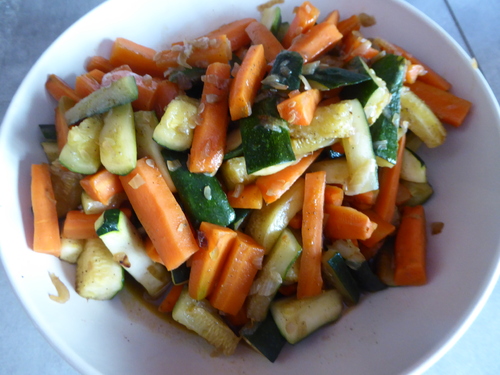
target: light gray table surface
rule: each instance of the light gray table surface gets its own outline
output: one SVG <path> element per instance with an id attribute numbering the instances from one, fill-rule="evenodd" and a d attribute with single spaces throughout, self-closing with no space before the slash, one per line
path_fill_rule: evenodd
<path id="1" fill-rule="evenodd" d="M 0 122 L 20 82 L 43 51 L 54 41 L 57 36 L 88 11 L 100 4 L 103 0 L 0 0 Z M 500 100 L 500 27 L 497 22 L 500 11 L 500 0 L 407 0 L 413 5 L 432 18 L 468 51 L 471 56 L 475 56 L 496 97 Z M 12 290 L 4 271 L 0 266 L 0 374 L 69 374 L 76 374 L 75 370 L 49 345 L 33 324 Z M 500 374 L 500 285 L 498 285 L 475 321 L 454 347 L 453 346 L 425 375 L 450 374 Z"/>

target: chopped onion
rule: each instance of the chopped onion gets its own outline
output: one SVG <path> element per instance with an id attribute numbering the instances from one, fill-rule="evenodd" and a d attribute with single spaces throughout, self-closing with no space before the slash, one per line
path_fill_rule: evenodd
<path id="1" fill-rule="evenodd" d="M 182 166 L 179 160 L 175 160 L 171 161 L 172 160 L 167 160 L 167 167 L 170 172 L 173 172 Z"/>
<path id="2" fill-rule="evenodd" d="M 49 272 L 49 275 L 52 282 L 57 291 L 57 295 L 49 294 L 49 298 L 54 301 L 62 304 L 68 301 L 70 298 L 69 290 L 55 274 Z"/>
<path id="3" fill-rule="evenodd" d="M 212 198 L 212 194 L 210 186 L 206 185 L 208 186 L 205 186 L 204 191 L 204 195 L 207 200 L 211 200 Z"/>
<path id="4" fill-rule="evenodd" d="M 137 189 L 144 184 L 146 183 L 140 174 L 136 174 L 128 183 L 133 189 Z"/>

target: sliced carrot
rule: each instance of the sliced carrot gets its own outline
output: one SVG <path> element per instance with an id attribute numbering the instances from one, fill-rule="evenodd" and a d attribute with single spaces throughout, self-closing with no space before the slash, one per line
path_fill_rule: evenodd
<path id="1" fill-rule="evenodd" d="M 321 271 L 322 239 L 323 235 L 324 197 L 326 182 L 326 172 L 320 171 L 318 172 L 306 173 L 305 179 L 302 228 L 301 232 L 302 234 L 303 248 L 300 260 L 300 264 L 297 289 L 297 299 L 315 296 L 322 292 L 323 281 Z"/>
<path id="2" fill-rule="evenodd" d="M 259 188 L 266 203 L 269 204 L 277 200 L 288 190 L 316 159 L 322 151 L 319 150 L 302 158 L 299 162 L 273 174 L 265 176 L 258 177 L 255 183 Z"/>
<path id="3" fill-rule="evenodd" d="M 426 267 L 426 226 L 425 214 L 423 206 L 405 206 L 402 213 L 401 222 L 396 237 L 394 251 L 394 281 L 396 285 L 421 285 L 426 284 L 427 280 Z"/>
<path id="4" fill-rule="evenodd" d="M 101 56 L 96 55 L 91 57 L 90 57 L 88 61 L 86 66 L 86 70 L 89 72 L 95 69 L 99 70 L 105 73 L 112 71 L 115 67 L 109 60 Z"/>
<path id="5" fill-rule="evenodd" d="M 368 209 L 372 208 L 376 201 L 379 192 L 378 190 L 375 190 L 351 196 L 346 197 L 346 199 L 351 206 L 357 209 L 361 210 Z"/>
<path id="6" fill-rule="evenodd" d="M 155 99 L 156 91 L 158 87 L 158 81 L 148 76 L 141 77 L 137 77 L 136 80 L 138 91 L 138 98 L 132 102 L 132 106 L 135 111 L 150 111 L 154 109 L 155 105 Z"/>
<path id="7" fill-rule="evenodd" d="M 113 196 L 124 191 L 118 175 L 113 174 L 105 169 L 102 169 L 94 174 L 85 176 L 84 178 L 80 180 L 80 184 L 85 191 L 93 200 L 98 201 L 105 205 L 107 205 Z"/>
<path id="8" fill-rule="evenodd" d="M 101 87 L 100 83 L 91 75 L 87 72 L 76 77 L 75 82 L 75 91 L 76 95 L 82 98 L 97 90 Z"/>
<path id="9" fill-rule="evenodd" d="M 54 74 L 50 74 L 47 79 L 45 84 L 45 88 L 54 99 L 58 101 L 64 96 L 68 97 L 77 103 L 81 99 L 76 93 L 74 89 L 70 87 L 68 83 L 67 83 L 61 78 Z"/>
<path id="10" fill-rule="evenodd" d="M 396 164 L 392 168 L 386 167 L 379 168 L 379 193 L 376 201 L 372 209 L 385 221 L 392 223 L 396 207 L 396 199 L 399 186 L 399 181 L 406 137 L 404 136 L 399 140 L 397 160 Z"/>
<path id="11" fill-rule="evenodd" d="M 404 82 L 407 84 L 412 84 L 416 82 L 419 76 L 423 75 L 426 72 L 424 67 L 420 64 L 414 64 L 410 62 L 408 62 L 406 69 Z"/>
<path id="12" fill-rule="evenodd" d="M 97 238 L 98 236 L 95 230 L 94 224 L 100 216 L 100 214 L 85 214 L 85 212 L 76 210 L 73 210 L 68 212 L 64 221 L 62 232 L 62 237 L 70 239 L 84 239 Z"/>
<path id="13" fill-rule="evenodd" d="M 361 22 L 359 17 L 356 13 L 348 18 L 339 21 L 337 25 L 338 31 L 344 36 L 349 34 L 353 31 L 359 31 L 361 27 Z"/>
<path id="14" fill-rule="evenodd" d="M 215 62 L 228 64 L 232 57 L 231 42 L 226 35 L 212 36 L 209 40 L 202 38 L 189 42 L 185 45 L 175 45 L 169 50 L 164 50 L 158 53 L 155 58 L 158 66 L 162 71 L 181 66 L 191 66 L 203 68 L 207 68 L 211 64 Z"/>
<path id="15" fill-rule="evenodd" d="M 219 310 L 228 314 L 236 315 L 242 307 L 249 292 L 256 274 L 262 267 L 262 263 L 264 255 L 264 248 L 260 245 L 251 237 L 238 231 L 234 242 L 219 280 L 213 292 L 208 298 L 212 306 Z"/>
<path id="16" fill-rule="evenodd" d="M 229 203 L 233 208 L 250 209 L 261 209 L 263 205 L 263 197 L 260 188 L 254 184 L 250 184 L 242 187 L 241 191 L 236 190 L 227 192 L 227 195 Z"/>
<path id="17" fill-rule="evenodd" d="M 300 211 L 296 213 L 289 222 L 288 226 L 293 229 L 300 229 L 302 226 L 302 222 L 303 218 L 302 215 L 302 211 Z"/>
<path id="18" fill-rule="evenodd" d="M 318 18 L 320 13 L 319 9 L 312 5 L 309 1 L 305 1 L 305 2 L 295 9 L 295 15 L 288 28 L 282 40 L 283 46 L 286 48 L 290 47 L 294 39 L 298 36 L 305 33 L 312 28 L 315 24 Z"/>
<path id="19" fill-rule="evenodd" d="M 87 74 L 92 77 L 100 84 L 102 81 L 102 79 L 105 74 L 104 72 L 98 69 L 94 69 L 90 71 Z"/>
<path id="20" fill-rule="evenodd" d="M 158 311 L 165 313 L 172 312 L 175 305 L 180 296 L 181 293 L 184 287 L 184 285 L 172 285 L 171 288 L 166 295 L 160 304 L 158 308 Z"/>
<path id="21" fill-rule="evenodd" d="M 225 263 L 237 235 L 237 233 L 231 229 L 206 222 L 202 222 L 199 229 L 206 240 L 207 245 L 194 254 L 191 259 L 191 269 L 189 281 L 189 293 L 191 297 L 197 300 L 203 299 L 210 295 L 214 289 L 216 284 L 220 277 Z"/>
<path id="22" fill-rule="evenodd" d="M 277 105 L 278 112 L 282 118 L 292 124 L 297 125 L 306 126 L 310 124 L 314 116 L 315 111 L 321 99 L 321 92 L 317 89 L 310 89 L 283 101 Z"/>
<path id="23" fill-rule="evenodd" d="M 157 263 L 163 264 L 163 262 L 154 245 L 150 238 L 146 235 L 144 242 L 145 249 L 147 254 L 150 258 L 152 260 Z"/>
<path id="24" fill-rule="evenodd" d="M 31 166 L 31 198 L 34 220 L 33 251 L 59 256 L 61 247 L 59 223 L 56 206 L 56 202 L 50 174 L 50 169 L 48 164 L 35 164 Z"/>
<path id="25" fill-rule="evenodd" d="M 352 207 L 328 205 L 326 206 L 328 217 L 326 221 L 325 234 L 329 239 L 355 239 L 364 240 L 369 238 L 377 227 L 376 223 L 372 222 L 368 216 L 360 211 L 353 208 Z"/>
<path id="26" fill-rule="evenodd" d="M 338 10 L 333 10 L 328 14 L 322 22 L 331 23 L 335 25 L 338 25 L 340 18 L 340 14 Z"/>
<path id="27" fill-rule="evenodd" d="M 331 150 L 340 155 L 345 155 L 345 152 L 344 147 L 342 142 L 337 142 L 330 146 Z"/>
<path id="28" fill-rule="evenodd" d="M 262 44 L 264 47 L 264 51 L 265 57 L 268 63 L 270 63 L 274 61 L 276 57 L 284 48 L 283 46 L 270 30 L 264 25 L 260 22 L 256 21 L 251 23 L 247 26 L 246 31 L 254 45 Z"/>
<path id="29" fill-rule="evenodd" d="M 64 146 L 67 142 L 69 130 L 70 128 L 68 124 L 64 115 L 66 111 L 75 105 L 75 101 L 74 101 L 68 97 L 64 96 L 59 100 L 58 106 L 55 109 L 55 123 L 57 142 L 59 151 L 61 151 Z"/>
<path id="30" fill-rule="evenodd" d="M 155 94 L 154 101 L 154 109 L 158 119 L 162 119 L 161 118 L 165 112 L 165 109 L 171 101 L 179 95 L 183 93 L 177 84 L 168 80 L 161 80 L 158 84 Z"/>
<path id="31" fill-rule="evenodd" d="M 231 118 L 234 121 L 251 115 L 251 109 L 258 91 L 261 86 L 261 82 L 266 72 L 267 64 L 264 53 L 264 47 L 261 45 L 252 45 L 249 49 L 244 58 L 236 76 L 231 85 L 229 96 L 229 107 Z"/>
<path id="32" fill-rule="evenodd" d="M 363 213 L 368 216 L 371 221 L 377 224 L 377 226 L 372 234 L 368 239 L 360 241 L 364 246 L 371 247 L 383 240 L 394 232 L 396 228 L 389 222 L 383 219 L 374 211 L 369 209 L 367 210 L 362 210 Z"/>
<path id="33" fill-rule="evenodd" d="M 322 22 L 314 26 L 306 33 L 296 38 L 288 50 L 297 52 L 301 54 L 305 63 L 312 61 L 317 57 L 333 48 L 342 37 L 342 35 L 334 24 Z"/>
<path id="34" fill-rule="evenodd" d="M 249 322 L 250 320 L 247 316 L 246 309 L 244 305 L 235 315 L 231 314 L 226 314 L 224 317 L 227 322 L 234 327 L 239 327 L 243 326 Z"/>
<path id="35" fill-rule="evenodd" d="M 457 127 L 461 125 L 469 112 L 472 105 L 472 103 L 462 98 L 456 96 L 447 91 L 437 88 L 436 87 L 417 80 L 417 81 L 409 86 L 412 92 L 414 92 L 418 97 L 424 101 L 440 120 L 446 123 Z"/>
<path id="36" fill-rule="evenodd" d="M 212 38 L 217 36 L 226 35 L 230 42 L 231 47 L 232 51 L 236 51 L 240 49 L 249 45 L 251 41 L 248 35 L 245 30 L 249 24 L 256 21 L 254 18 L 246 18 L 237 20 L 227 24 L 223 25 L 217 29 L 210 32 L 205 36 Z"/>
<path id="37" fill-rule="evenodd" d="M 139 220 L 153 243 L 168 270 L 175 269 L 187 260 L 192 254 L 196 253 L 199 249 L 190 227 L 188 220 L 152 159 L 148 158 L 142 158 L 137 161 L 136 168 L 126 176 L 120 176 L 121 183 Z"/>
<path id="38" fill-rule="evenodd" d="M 372 47 L 372 43 L 369 39 L 365 38 L 360 34 L 356 32 L 351 32 L 343 36 L 342 43 L 342 47 L 343 57 L 344 61 L 348 62 L 353 58 L 357 56 L 362 57 L 366 59 L 370 59 L 378 55 L 379 51 Z"/>
<path id="39" fill-rule="evenodd" d="M 398 190 L 396 196 L 396 205 L 399 206 L 404 204 L 411 199 L 412 195 L 409 189 L 404 185 L 400 183 L 399 182 Z"/>
<path id="40" fill-rule="evenodd" d="M 342 205 L 342 203 L 344 199 L 344 193 L 343 189 L 337 186 L 333 185 L 326 185 L 325 188 L 325 205 L 330 204 L 336 205 L 338 206 Z"/>
<path id="41" fill-rule="evenodd" d="M 231 68 L 229 64 L 217 63 L 213 63 L 208 66 L 205 77 L 200 107 L 200 123 L 194 130 L 193 139 L 188 162 L 188 167 L 191 173 L 205 173 L 214 175 L 217 172 L 223 161 L 226 142 L 226 136 L 229 119 L 228 111 L 229 107 L 228 100 Z"/>
<path id="42" fill-rule="evenodd" d="M 156 53 L 154 49 L 141 45 L 127 39 L 119 37 L 114 42 L 111 51 L 109 61 L 113 66 L 118 66 L 126 64 L 130 66 L 134 72 L 140 75 L 150 75 L 154 77 L 163 77 L 163 69 L 159 68 L 154 60 Z"/>

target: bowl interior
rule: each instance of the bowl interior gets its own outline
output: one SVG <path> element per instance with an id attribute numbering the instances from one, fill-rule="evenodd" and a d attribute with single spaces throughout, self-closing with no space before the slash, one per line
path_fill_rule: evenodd
<path id="1" fill-rule="evenodd" d="M 212 349 L 201 339 L 160 318 L 126 290 L 111 302 L 101 302 L 81 299 L 73 290 L 74 267 L 49 256 L 37 254 L 29 249 L 32 239 L 32 220 L 30 204 L 30 164 L 44 161 L 37 124 L 53 122 L 54 102 L 43 89 L 47 74 L 54 73 L 71 82 L 83 70 L 86 58 L 95 54 L 108 54 L 113 39 L 120 36 L 160 50 L 175 41 L 201 35 L 221 24 L 243 17 L 260 17 L 256 8 L 262 0 L 250 0 L 243 2 L 186 0 L 175 5 L 165 1 L 147 1 L 140 4 L 128 0 L 106 2 L 68 29 L 41 57 L 26 77 L 12 101 L 1 128 L 0 155 L 3 180 L 1 197 L 2 224 L 0 228 L 1 254 L 4 266 L 15 290 L 34 322 L 59 352 L 82 373 L 158 374 L 167 372 L 198 373 L 248 373 L 271 374 L 344 372 L 351 374 L 392 374 L 422 369 L 432 364 L 463 333 L 484 303 L 498 277 L 499 252 L 500 200 L 496 199 L 500 186 L 500 177 L 494 171 L 500 160 L 500 119 L 498 105 L 480 72 L 473 68 L 467 55 L 438 26 L 406 4 L 395 0 L 337 0 L 334 5 L 329 0 L 317 0 L 312 3 L 326 13 L 336 7 L 343 17 L 362 12 L 374 15 L 378 21 L 375 26 L 363 30 L 367 36 L 380 36 L 401 45 L 419 57 L 453 83 L 453 92 L 473 102 L 473 108 L 465 124 L 459 129 L 448 128 L 448 138 L 443 146 L 423 153 L 436 195 L 426 205 L 428 222 L 444 222 L 442 234 L 428 237 L 429 284 L 423 287 L 392 289 L 372 295 L 366 295 L 359 306 L 349 311 L 338 323 L 320 331 L 296 346 L 287 346 L 274 365 L 243 345 L 232 358 L 212 356 Z M 71 299 L 62 306 L 50 300 L 47 294 L 56 293 L 47 272 L 55 273 L 70 289 Z M 296 2 L 288 1 L 281 5 L 284 19 L 290 20 Z"/>

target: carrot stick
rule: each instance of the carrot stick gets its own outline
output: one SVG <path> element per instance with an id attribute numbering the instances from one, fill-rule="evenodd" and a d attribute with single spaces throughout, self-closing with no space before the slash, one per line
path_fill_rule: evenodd
<path id="1" fill-rule="evenodd" d="M 91 57 L 90 57 L 88 61 L 86 66 L 86 70 L 89 72 L 95 69 L 99 70 L 105 73 L 112 71 L 115 67 L 109 60 L 101 56 L 96 55 Z"/>
<path id="2" fill-rule="evenodd" d="M 158 311 L 165 313 L 172 312 L 175 305 L 180 296 L 181 293 L 184 287 L 184 285 L 172 285 L 172 287 L 158 307 Z"/>
<path id="3" fill-rule="evenodd" d="M 405 206 L 402 213 L 401 222 L 396 237 L 394 252 L 394 281 L 396 285 L 421 285 L 426 284 L 427 280 L 426 269 L 426 245 L 425 214 L 423 206 Z"/>
<path id="4" fill-rule="evenodd" d="M 165 112 L 165 109 L 170 102 L 176 97 L 182 93 L 182 91 L 177 84 L 168 80 L 163 80 L 158 83 L 154 98 L 154 109 L 158 119 L 162 119 L 161 118 Z"/>
<path id="5" fill-rule="evenodd" d="M 357 239 L 364 240 L 370 238 L 370 237 L 378 225 L 371 221 L 367 215 L 351 207 L 343 206 L 337 206 L 329 205 L 326 206 L 328 217 L 325 228 L 325 235 L 331 239 Z"/>
<path id="6" fill-rule="evenodd" d="M 337 26 L 338 30 L 341 34 L 345 36 L 349 34 L 353 31 L 359 31 L 361 27 L 361 22 L 358 15 L 357 16 L 356 14 L 349 17 L 338 22 Z"/>
<path id="7" fill-rule="evenodd" d="M 342 38 L 342 35 L 334 24 L 330 23 L 324 23 L 324 22 L 315 25 L 305 34 L 295 39 L 291 46 L 287 49 L 301 54 L 305 63 L 313 60 L 321 54 L 333 48 L 338 41 Z"/>
<path id="8" fill-rule="evenodd" d="M 376 201 L 372 209 L 384 220 L 391 223 L 393 220 L 396 204 L 396 199 L 399 186 L 399 181 L 401 169 L 404 148 L 405 146 L 405 135 L 399 141 L 397 160 L 396 164 L 392 168 L 386 167 L 379 168 L 379 192 Z"/>
<path id="9" fill-rule="evenodd" d="M 300 229 L 302 226 L 302 211 L 300 211 L 296 213 L 289 222 L 288 226 L 291 228 L 296 229 Z"/>
<path id="10" fill-rule="evenodd" d="M 312 28 L 315 24 L 318 18 L 320 13 L 319 9 L 313 6 L 309 1 L 306 1 L 296 8 L 294 17 L 289 26 L 289 27 L 282 40 L 282 45 L 286 48 L 290 47 L 294 39 L 298 36 L 305 33 Z"/>
<path id="11" fill-rule="evenodd" d="M 246 18 L 237 20 L 227 24 L 223 25 L 217 29 L 210 32 L 205 36 L 211 38 L 223 35 L 226 35 L 230 42 L 232 51 L 236 51 L 240 49 L 249 45 L 251 41 L 248 35 L 245 30 L 249 24 L 256 21 L 254 18 Z"/>
<path id="12" fill-rule="evenodd" d="M 227 194 L 229 204 L 234 208 L 249 209 L 261 209 L 263 205 L 263 197 L 260 189 L 256 184 L 251 184 L 243 187 L 240 191 L 236 190 L 230 191 Z"/>
<path id="13" fill-rule="evenodd" d="M 82 211 L 72 210 L 67 213 L 63 226 L 62 235 L 63 238 L 74 239 L 83 239 L 98 238 L 94 225 L 96 221 L 100 216 L 100 214 L 86 214 Z"/>
<path id="14" fill-rule="evenodd" d="M 64 146 L 67 142 L 69 130 L 70 128 L 68 124 L 64 115 L 67 110 L 74 106 L 75 102 L 71 99 L 69 97 L 63 96 L 59 101 L 58 105 L 55 109 L 55 122 L 57 142 L 59 151 L 61 151 Z"/>
<path id="15" fill-rule="evenodd" d="M 148 74 L 154 77 L 163 77 L 163 69 L 158 67 L 154 59 L 156 52 L 154 49 L 141 45 L 124 38 L 119 37 L 114 41 L 109 60 L 112 65 L 117 66 L 123 65 L 125 64 L 130 66 L 134 72 L 140 75 Z"/>
<path id="16" fill-rule="evenodd" d="M 100 83 L 91 75 L 87 72 L 76 77 L 75 82 L 75 91 L 76 95 L 82 98 L 97 90 L 101 87 Z"/>
<path id="17" fill-rule="evenodd" d="M 215 174 L 223 162 L 226 139 L 227 128 L 229 123 L 228 108 L 229 107 L 228 100 L 231 68 L 229 64 L 213 63 L 207 68 L 201 101 L 200 115 L 201 119 L 200 123 L 194 130 L 193 139 L 188 162 L 188 167 L 191 173 L 200 173 Z"/>
<path id="18" fill-rule="evenodd" d="M 102 79 L 105 74 L 104 72 L 98 69 L 94 69 L 90 71 L 89 70 L 88 75 L 92 77 L 101 85 Z"/>
<path id="19" fill-rule="evenodd" d="M 124 191 L 123 187 L 118 176 L 118 175 L 113 174 L 105 169 L 102 169 L 94 174 L 85 176 L 84 178 L 80 180 L 80 184 L 85 191 L 93 200 L 98 201 L 105 205 L 107 205 L 113 196 Z"/>
<path id="20" fill-rule="evenodd" d="M 236 76 L 231 85 L 229 95 L 229 108 L 232 120 L 235 121 L 242 118 L 250 116 L 251 112 L 251 108 L 254 102 L 257 92 L 261 86 L 261 82 L 266 72 L 267 63 L 264 54 L 264 47 L 261 45 L 252 45 L 249 49 L 244 58 Z"/>
<path id="21" fill-rule="evenodd" d="M 120 176 L 121 183 L 139 220 L 153 243 L 168 270 L 177 268 L 199 249 L 190 227 L 188 220 L 152 159 L 146 157 L 138 160 L 136 167 L 132 172 L 125 176 Z"/>
<path id="22" fill-rule="evenodd" d="M 147 76 L 141 77 L 136 77 L 136 80 L 138 92 L 138 98 L 132 102 L 132 106 L 135 111 L 150 111 L 154 109 L 155 105 L 155 94 L 158 87 L 158 81 Z"/>
<path id="23" fill-rule="evenodd" d="M 269 204 L 275 201 L 281 197 L 309 167 L 314 162 L 321 152 L 320 150 L 315 152 L 302 158 L 299 162 L 288 167 L 271 175 L 263 176 L 258 177 L 255 183 L 259 188 L 266 203 Z"/>
<path id="24" fill-rule="evenodd" d="M 366 59 L 370 59 L 378 55 L 379 51 L 372 47 L 372 44 L 370 40 L 365 38 L 358 33 L 351 32 L 343 35 L 342 44 L 343 59 L 347 62 L 356 56 L 360 56 Z"/>
<path id="25" fill-rule="evenodd" d="M 331 23 L 335 25 L 338 25 L 340 18 L 340 14 L 338 10 L 333 10 L 328 14 L 322 22 Z"/>
<path id="26" fill-rule="evenodd" d="M 241 327 L 248 323 L 250 320 L 247 316 L 247 310 L 244 305 L 235 315 L 231 314 L 226 314 L 224 317 L 227 322 L 233 327 Z"/>
<path id="27" fill-rule="evenodd" d="M 298 278 L 297 295 L 299 299 L 318 295 L 322 291 L 323 282 L 321 272 L 321 259 L 322 249 L 324 197 L 326 182 L 326 172 L 320 171 L 321 172 L 306 173 L 305 177 L 304 200 L 302 214 L 303 216 L 302 229 L 303 250 L 300 258 L 300 265 Z"/>
<path id="28" fill-rule="evenodd" d="M 426 83 L 436 87 L 442 90 L 447 91 L 451 88 L 451 84 L 445 79 L 429 67 L 407 51 L 400 47 L 387 41 L 380 38 L 375 38 L 375 42 L 380 48 L 388 53 L 399 55 L 403 56 L 412 63 L 422 65 L 425 69 L 426 73 L 418 77 L 418 79 Z"/>
<path id="29" fill-rule="evenodd" d="M 337 186 L 331 185 L 326 185 L 325 188 L 325 205 L 329 205 L 330 204 L 338 206 L 342 205 L 342 203 L 344 199 L 344 193 L 343 189 Z"/>
<path id="30" fill-rule="evenodd" d="M 261 44 L 264 46 L 264 51 L 265 57 L 268 63 L 273 62 L 278 54 L 284 49 L 284 47 L 269 29 L 261 23 L 256 21 L 249 24 L 246 29 L 245 29 L 251 40 L 252 44 L 256 45 Z"/>
<path id="31" fill-rule="evenodd" d="M 372 234 L 368 239 L 360 241 L 364 246 L 371 247 L 383 240 L 388 236 L 395 232 L 395 226 L 388 222 L 382 219 L 375 211 L 371 210 L 362 210 L 363 213 L 368 216 L 371 221 L 377 224 L 377 226 Z"/>
<path id="32" fill-rule="evenodd" d="M 191 257 L 191 269 L 189 281 L 189 293 L 191 297 L 197 300 L 203 299 L 210 295 L 214 289 L 217 282 L 221 275 L 223 267 L 230 252 L 237 235 L 235 231 L 218 225 L 206 222 L 202 222 L 199 229 L 203 235 L 207 242 L 206 247 L 203 247 Z"/>
<path id="33" fill-rule="evenodd" d="M 150 238 L 146 235 L 144 242 L 145 250 L 150 259 L 157 263 L 163 264 L 163 262 L 154 245 Z"/>
<path id="34" fill-rule="evenodd" d="M 58 101 L 64 96 L 68 97 L 77 103 L 81 99 L 76 93 L 74 89 L 69 86 L 64 80 L 54 74 L 50 74 L 47 79 L 45 85 L 46 89 L 53 98 Z"/>
<path id="35" fill-rule="evenodd" d="M 352 196 L 348 196 L 346 200 L 347 200 L 351 207 L 361 210 L 368 209 L 372 208 L 376 201 L 379 191 L 375 189 L 374 191 L 370 191 Z"/>
<path id="36" fill-rule="evenodd" d="M 155 58 L 158 67 L 163 71 L 173 68 L 186 65 L 204 68 L 213 63 L 218 62 L 228 64 L 232 57 L 231 42 L 225 34 L 218 36 L 212 36 L 208 39 L 200 38 L 196 40 L 189 42 L 185 45 L 183 44 L 175 45 L 169 50 L 164 50 L 158 53 Z"/>
<path id="37" fill-rule="evenodd" d="M 262 263 L 264 255 L 264 248 L 249 236 L 240 232 L 238 232 L 219 280 L 213 292 L 208 298 L 213 307 L 228 314 L 235 315 L 240 311 L 250 290 L 254 278 L 258 270 L 262 268 Z"/>
<path id="38" fill-rule="evenodd" d="M 283 101 L 277 105 L 278 112 L 282 118 L 292 124 L 306 126 L 310 124 L 314 116 L 315 111 L 321 99 L 321 92 L 317 89 L 310 89 Z"/>
<path id="39" fill-rule="evenodd" d="M 424 101 L 440 120 L 456 127 L 461 126 L 471 107 L 472 103 L 462 98 L 456 96 L 450 93 L 420 81 L 419 80 L 409 86 L 412 92 L 413 92 Z"/>
<path id="40" fill-rule="evenodd" d="M 53 255 L 58 257 L 60 254 L 61 243 L 60 236 L 59 224 L 53 188 L 51 178 L 49 164 L 35 164 L 31 166 L 31 196 L 34 221 L 33 248 L 34 251 Z"/>

